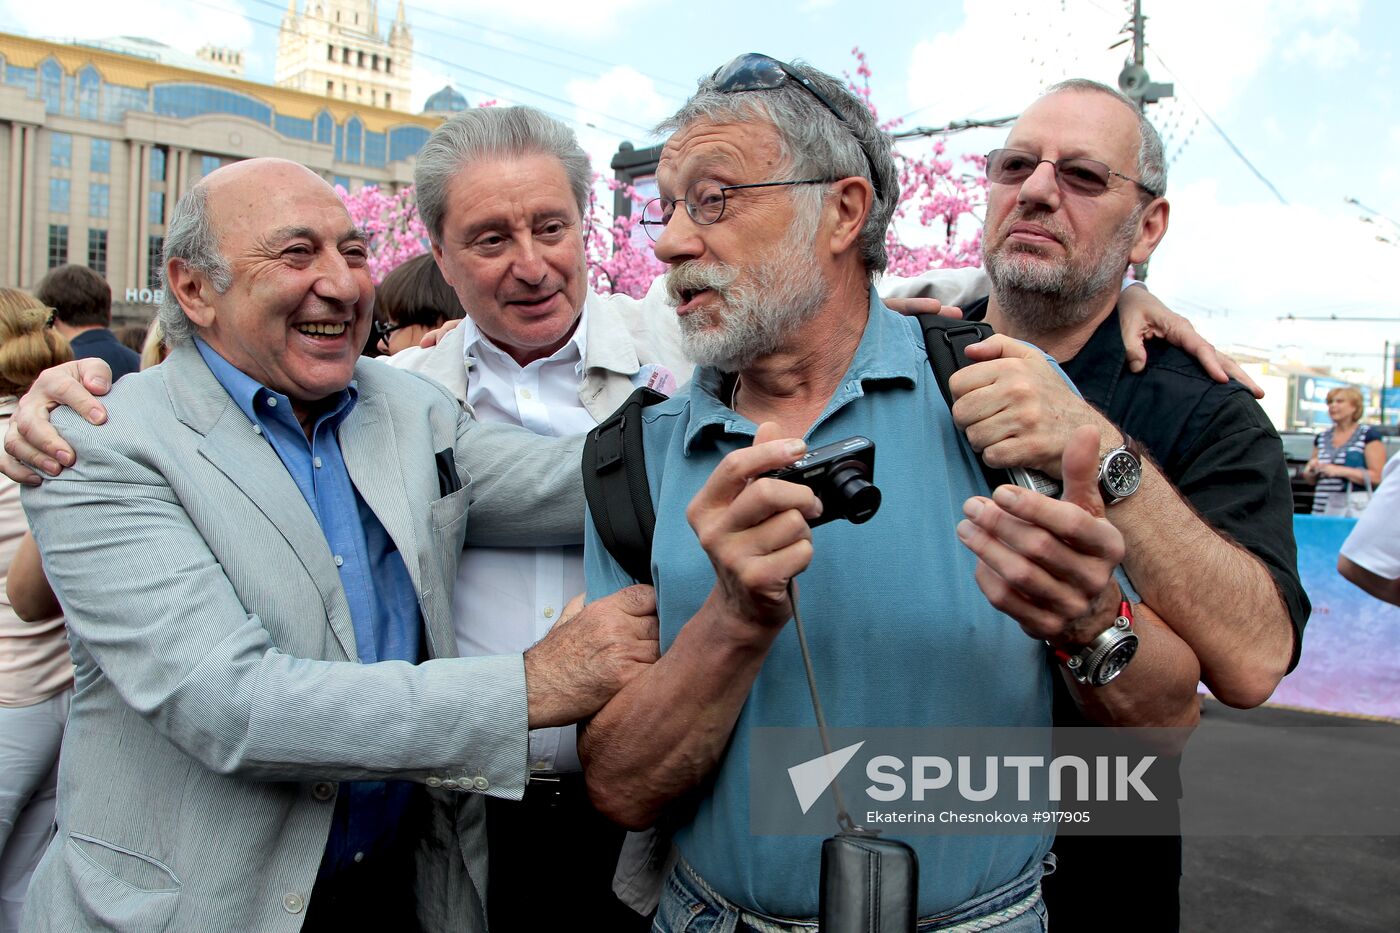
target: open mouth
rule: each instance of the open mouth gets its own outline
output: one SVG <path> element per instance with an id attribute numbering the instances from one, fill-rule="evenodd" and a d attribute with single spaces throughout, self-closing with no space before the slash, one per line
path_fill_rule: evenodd
<path id="1" fill-rule="evenodd" d="M 708 288 L 683 288 L 678 291 L 680 302 L 677 307 L 677 314 L 684 315 L 695 309 L 702 301 L 705 296 L 711 294 L 713 290 Z"/>
<path id="2" fill-rule="evenodd" d="M 342 336 L 347 331 L 347 323 L 308 323 L 293 325 L 299 333 L 316 338 L 332 338 Z"/>

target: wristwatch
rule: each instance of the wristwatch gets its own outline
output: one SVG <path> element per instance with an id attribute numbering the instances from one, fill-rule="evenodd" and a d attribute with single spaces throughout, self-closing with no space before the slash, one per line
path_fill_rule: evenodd
<path id="1" fill-rule="evenodd" d="M 1100 461 L 1099 474 L 1099 485 L 1105 504 L 1111 506 L 1136 493 L 1140 487 L 1142 472 L 1139 445 L 1125 433 L 1122 445 L 1107 452 Z"/>
<path id="2" fill-rule="evenodd" d="M 1139 637 L 1132 629 L 1132 615 L 1130 603 L 1125 599 L 1120 602 L 1119 614 L 1110 627 L 1096 637 L 1089 645 L 1072 653 L 1056 648 L 1056 654 L 1078 683 L 1098 687 L 1109 683 L 1124 670 L 1139 648 Z"/>

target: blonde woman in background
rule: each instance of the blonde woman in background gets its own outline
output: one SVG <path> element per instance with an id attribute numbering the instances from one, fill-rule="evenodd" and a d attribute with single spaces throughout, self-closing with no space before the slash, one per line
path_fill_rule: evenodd
<path id="1" fill-rule="evenodd" d="M 5 597 L 0 600 L 0 933 L 17 931 L 29 878 L 53 834 L 58 757 L 73 683 L 73 670 L 63 620 L 45 578 L 31 537 L 23 549 L 28 530 L 16 483 L 0 475 L 0 584 Z M 0 431 L 12 415 L 16 401 L 43 369 L 74 358 L 67 342 L 49 326 L 52 312 L 28 294 L 14 289 L 0 289 Z M 40 618 L 38 622 L 23 621 L 23 617 Z"/>
<path id="2" fill-rule="evenodd" d="M 1335 425 L 1331 430 L 1319 433 L 1315 439 L 1313 455 L 1304 470 L 1304 476 L 1317 482 L 1312 514 L 1346 515 L 1358 513 L 1368 505 L 1372 488 L 1380 483 L 1385 459 L 1384 441 L 1374 426 L 1361 424 L 1363 401 L 1360 391 L 1351 385 L 1330 389 L 1326 396 L 1328 412 Z"/>
<path id="3" fill-rule="evenodd" d="M 145 370 L 159 364 L 168 356 L 169 350 L 164 341 L 164 329 L 157 315 L 151 322 L 147 330 L 145 340 L 140 353 L 140 369 Z"/>

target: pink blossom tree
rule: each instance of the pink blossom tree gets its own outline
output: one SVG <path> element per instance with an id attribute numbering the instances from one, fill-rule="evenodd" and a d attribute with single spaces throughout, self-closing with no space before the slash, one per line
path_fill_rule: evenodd
<path id="1" fill-rule="evenodd" d="M 351 194 L 338 184 L 335 189 L 345 204 L 352 222 L 369 234 L 369 270 L 374 284 L 378 285 L 386 275 L 400 264 L 427 251 L 427 232 L 418 214 L 413 185 L 395 194 L 387 194 L 375 186 L 366 186 Z"/>

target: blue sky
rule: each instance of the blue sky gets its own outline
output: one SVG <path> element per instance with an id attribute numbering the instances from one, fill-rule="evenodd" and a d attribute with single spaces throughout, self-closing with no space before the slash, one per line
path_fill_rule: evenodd
<path id="1" fill-rule="evenodd" d="M 1400 269 L 1400 229 L 1382 220 L 1367 225 L 1347 197 L 1400 221 L 1400 102 L 1396 98 L 1400 5 L 1374 0 L 1145 0 L 1151 77 L 1176 83 L 1177 98 L 1149 111 L 1166 133 L 1171 164 L 1172 227 L 1153 262 L 1150 285 L 1217 341 L 1246 344 L 1277 355 L 1294 351 L 1311 362 L 1379 372 L 1383 340 L 1400 341 L 1400 301 L 1388 278 Z M 805 59 L 831 72 L 854 68 L 853 45 L 869 55 L 875 99 L 883 117 L 906 115 L 910 125 L 940 125 L 954 119 L 1013 114 L 1047 84 L 1067 76 L 1087 76 L 1114 84 L 1126 49 L 1109 50 L 1129 17 L 1124 0 L 983 0 L 900 2 L 881 0 L 801 0 L 793 3 L 651 0 L 417 0 L 406 5 L 415 36 L 414 104 L 449 80 L 474 103 L 486 97 L 539 106 L 576 123 L 596 162 L 604 165 L 622 138 L 649 144 L 645 129 L 676 107 L 696 78 L 744 50 Z M 131 0 L 118 5 L 84 0 L 48 5 L 2 0 L 7 29 L 40 36 L 143 34 L 191 51 L 208 41 L 245 48 L 252 79 L 271 79 L 278 24 L 287 4 L 278 0 L 185 0 L 178 4 Z M 950 137 L 950 151 L 984 152 L 1000 143 L 1005 131 L 977 131 Z M 1277 320 L 1287 314 L 1391 317 L 1396 323 L 1308 323 Z M 1287 203 L 1283 203 L 1228 147 L 1204 114 L 1209 114 Z M 396 0 L 383 0 L 379 11 L 384 30 L 395 12 Z"/>

